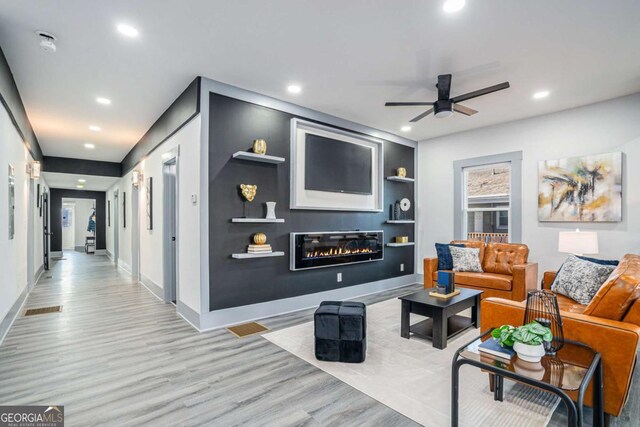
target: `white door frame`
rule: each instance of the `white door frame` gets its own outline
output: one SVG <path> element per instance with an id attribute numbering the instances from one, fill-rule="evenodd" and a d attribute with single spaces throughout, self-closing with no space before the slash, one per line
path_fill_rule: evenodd
<path id="1" fill-rule="evenodd" d="M 131 204 L 132 210 L 131 225 L 132 229 L 131 233 L 131 251 L 132 255 L 131 274 L 136 282 L 140 280 L 140 234 L 139 221 L 140 223 L 139 214 L 139 188 L 132 184 L 131 193 Z"/>
<path id="2" fill-rule="evenodd" d="M 171 152 L 172 156 L 167 158 L 163 162 L 163 167 L 162 171 L 163 175 L 163 277 L 164 299 L 167 303 L 171 302 L 175 300 L 177 305 L 179 298 L 179 267 L 178 263 L 179 245 L 178 209 L 179 199 L 178 187 L 179 175 L 178 155 L 177 150 Z M 175 174 L 173 178 L 167 172 L 167 168 L 175 164 Z M 170 219 L 172 215 L 174 220 L 172 225 Z M 171 207 L 172 198 L 175 204 Z"/>
<path id="3" fill-rule="evenodd" d="M 28 207 L 27 228 L 27 288 L 29 293 L 35 285 L 35 258 L 34 254 L 35 250 L 35 240 L 34 242 L 35 234 L 35 223 L 34 218 L 36 214 L 34 199 L 34 189 L 35 185 L 33 180 L 29 178 L 29 187 L 28 191 L 29 195 Z"/>
<path id="4" fill-rule="evenodd" d="M 118 190 L 114 190 L 113 211 L 113 218 L 114 240 L 114 245 L 113 260 L 116 266 L 118 266 L 119 254 L 119 229 L 120 225 L 119 222 L 119 194 Z"/>

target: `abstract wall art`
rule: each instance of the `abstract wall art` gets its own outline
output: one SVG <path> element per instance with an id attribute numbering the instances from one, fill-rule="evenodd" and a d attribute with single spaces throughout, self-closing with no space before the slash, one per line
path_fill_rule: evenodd
<path id="1" fill-rule="evenodd" d="M 601 154 L 542 161 L 539 162 L 539 176 L 538 213 L 539 221 L 558 222 L 618 222 L 622 220 L 622 152 L 617 152 Z"/>
<path id="2" fill-rule="evenodd" d="M 153 230 L 153 181 L 152 177 L 148 177 L 146 184 L 146 208 L 147 226 L 147 230 Z"/>

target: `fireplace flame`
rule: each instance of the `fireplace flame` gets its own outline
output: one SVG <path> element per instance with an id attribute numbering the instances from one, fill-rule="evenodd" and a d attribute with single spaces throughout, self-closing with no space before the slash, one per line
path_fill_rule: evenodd
<path id="1" fill-rule="evenodd" d="M 334 257 L 337 256 L 350 255 L 359 254 L 374 253 L 375 251 L 369 248 L 362 248 L 350 249 L 338 247 L 330 248 L 318 249 L 311 251 L 307 251 L 305 257 L 308 258 Z"/>

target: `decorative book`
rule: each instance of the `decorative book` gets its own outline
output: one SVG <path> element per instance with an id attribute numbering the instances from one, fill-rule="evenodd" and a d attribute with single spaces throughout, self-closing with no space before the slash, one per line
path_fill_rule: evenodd
<path id="1" fill-rule="evenodd" d="M 482 353 L 489 354 L 493 356 L 509 360 L 511 360 L 516 353 L 513 348 L 507 347 L 502 347 L 498 341 L 492 338 L 490 338 L 478 346 L 478 350 Z"/>

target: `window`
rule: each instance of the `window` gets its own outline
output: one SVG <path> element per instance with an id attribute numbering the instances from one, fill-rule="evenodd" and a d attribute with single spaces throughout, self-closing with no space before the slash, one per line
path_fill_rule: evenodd
<path id="1" fill-rule="evenodd" d="M 464 197 L 463 204 L 463 235 L 466 239 L 487 241 L 508 242 L 510 234 L 509 229 L 511 210 L 510 206 L 511 198 L 511 163 L 499 163 L 479 166 L 472 166 L 463 168 Z"/>

